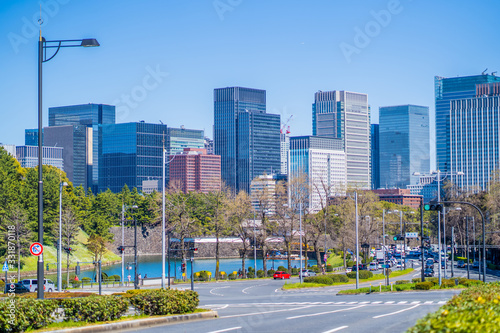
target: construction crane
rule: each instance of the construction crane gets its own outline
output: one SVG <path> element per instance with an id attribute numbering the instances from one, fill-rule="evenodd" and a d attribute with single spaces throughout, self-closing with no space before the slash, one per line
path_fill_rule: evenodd
<path id="1" fill-rule="evenodd" d="M 290 115 L 290 116 L 287 120 L 282 126 L 280 130 L 280 132 L 282 135 L 285 130 L 285 128 L 287 128 L 286 133 L 287 134 L 291 133 L 290 132 L 290 126 L 287 127 L 287 125 L 293 116 L 294 115 Z"/>

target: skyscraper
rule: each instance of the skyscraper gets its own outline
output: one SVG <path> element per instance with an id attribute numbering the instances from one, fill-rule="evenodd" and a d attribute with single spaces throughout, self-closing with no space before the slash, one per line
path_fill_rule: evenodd
<path id="1" fill-rule="evenodd" d="M 412 175 L 416 172 L 423 174 L 430 172 L 429 115 L 429 108 L 424 106 L 408 105 L 395 106 L 381 107 L 379 112 L 380 166 L 380 186 L 384 188 L 399 188 L 406 189 L 407 185 L 418 183 L 418 176 Z"/>
<path id="2" fill-rule="evenodd" d="M 102 159 L 99 168 L 99 191 L 104 191 L 109 188 L 114 192 L 120 192 L 125 184 L 130 188 L 136 187 L 138 191 L 142 191 L 144 181 L 157 180 L 157 190 L 161 189 L 163 153 L 163 141 L 164 135 L 167 131 L 167 126 L 162 124 L 153 124 L 142 122 L 129 123 L 111 124 L 102 125 Z M 149 182 L 148 188 L 152 186 Z"/>
<path id="3" fill-rule="evenodd" d="M 371 124 L 371 162 L 372 160 L 371 169 L 371 179 L 372 183 L 371 188 L 374 189 L 378 189 L 380 186 L 380 172 L 379 139 L 379 124 Z"/>
<path id="4" fill-rule="evenodd" d="M 461 99 L 472 98 L 476 96 L 476 84 L 482 84 L 494 82 L 500 82 L 500 77 L 492 75 L 485 74 L 481 75 L 447 78 L 435 76 L 435 101 L 436 141 L 436 168 L 442 172 L 448 172 L 451 170 L 450 161 L 450 109 L 452 100 Z"/>
<path id="5" fill-rule="evenodd" d="M 370 157 L 371 153 L 370 138 L 370 112 L 368 104 L 368 97 L 366 94 L 343 91 L 332 91 L 326 92 L 320 91 L 315 94 L 315 100 L 312 106 L 313 135 L 335 138 L 343 140 L 347 163 L 347 183 L 366 189 L 370 189 L 371 185 L 371 161 Z"/>
<path id="6" fill-rule="evenodd" d="M 26 146 L 16 146 L 16 158 L 19 162 L 23 168 L 31 168 L 38 167 L 38 146 Z M 44 146 L 42 149 L 42 165 L 50 165 L 58 168 L 63 171 L 63 148 L 59 147 L 48 147 Z"/>
<path id="7" fill-rule="evenodd" d="M 451 181 L 460 187 L 475 191 L 482 190 L 488 190 L 492 171 L 500 169 L 500 144 L 499 140 L 500 118 L 500 82 L 494 83 L 476 84 L 476 91 L 474 97 L 454 100 L 450 101 L 450 149 L 449 169 Z M 463 172 L 463 176 L 457 174 Z"/>
<path id="8" fill-rule="evenodd" d="M 91 185 L 92 191 L 97 191 L 98 187 L 99 167 L 99 162 L 102 152 L 102 143 L 101 139 L 100 126 L 104 124 L 115 124 L 115 106 L 99 104 L 84 104 L 78 105 L 55 107 L 49 108 L 49 127 L 55 126 L 78 125 L 82 125 L 92 129 L 88 138 L 92 146 L 87 146 L 88 152 L 86 152 L 88 160 L 87 165 L 89 166 L 88 173 L 88 178 L 92 181 Z"/>
<path id="9" fill-rule="evenodd" d="M 303 174 L 307 175 L 307 180 L 310 185 L 310 192 L 308 196 L 308 201 L 306 204 L 309 212 L 318 212 L 327 203 L 328 197 L 338 194 L 345 195 L 346 177 L 346 155 L 343 149 L 343 141 L 339 139 L 315 136 L 290 137 L 290 155 L 288 179 L 292 181 Z"/>
<path id="10" fill-rule="evenodd" d="M 250 183 L 253 178 L 264 173 L 271 174 L 280 170 L 280 115 L 266 114 L 266 91 L 262 90 L 238 87 L 228 87 L 214 89 L 214 138 L 215 154 L 221 156 L 221 166 L 222 180 L 229 186 L 237 191 L 244 190 L 248 192 L 250 188 Z"/>

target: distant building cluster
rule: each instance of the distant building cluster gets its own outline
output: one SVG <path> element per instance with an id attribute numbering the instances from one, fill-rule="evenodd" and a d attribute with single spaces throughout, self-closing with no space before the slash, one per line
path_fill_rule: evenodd
<path id="1" fill-rule="evenodd" d="M 114 105 L 90 104 L 54 107 L 49 108 L 49 126 L 43 129 L 43 162 L 64 170 L 74 186 L 82 186 L 95 192 L 110 190 L 117 193 L 126 185 L 145 193 L 162 190 L 163 185 L 185 191 L 209 192 L 220 189 L 223 183 L 234 191 L 250 192 L 253 206 L 257 207 L 255 192 L 265 188 L 274 189 L 278 181 L 305 178 L 311 189 L 304 205 L 311 212 L 319 211 L 332 197 L 345 195 L 348 186 L 374 191 L 383 200 L 415 207 L 423 200 L 429 201 L 437 197 L 437 175 L 431 171 L 429 107 L 409 104 L 379 107 L 379 124 L 371 124 L 368 94 L 345 91 L 317 91 L 312 104 L 312 135 L 291 136 L 290 125 L 277 114 L 266 113 L 266 90 L 239 87 L 214 88 L 214 110 L 213 139 L 206 137 L 203 130 L 170 127 L 146 122 L 116 123 Z M 436 140 L 436 164 L 442 177 L 467 190 L 484 190 L 488 188 L 491 173 L 500 167 L 500 144 L 498 139 L 500 124 L 500 78 L 494 75 L 483 74 L 474 76 L 447 78 L 435 77 Z M 16 157 L 23 167 L 36 167 L 38 163 L 38 129 L 25 129 L 25 146 L 2 145 L 8 152 Z"/>

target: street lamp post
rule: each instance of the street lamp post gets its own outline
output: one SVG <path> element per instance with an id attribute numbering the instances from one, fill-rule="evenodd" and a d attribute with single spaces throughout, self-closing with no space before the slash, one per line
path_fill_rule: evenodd
<path id="1" fill-rule="evenodd" d="M 300 248 L 299 253 L 300 263 L 299 278 L 301 285 L 303 281 L 302 271 L 303 267 L 302 250 L 302 203 L 299 203 L 299 250 Z"/>
<path id="2" fill-rule="evenodd" d="M 46 41 L 40 30 L 38 45 L 38 242 L 43 245 L 43 173 L 42 169 L 43 161 L 43 139 L 42 132 L 43 128 L 42 97 L 42 64 L 54 58 L 61 48 L 68 47 L 91 47 L 100 46 L 96 39 L 62 40 L 58 40 Z M 37 270 L 37 282 L 39 286 L 44 285 L 44 268 L 43 253 L 38 257 Z M 44 292 L 43 288 L 37 288 L 37 298 L 42 299 L 44 298 Z M 46 50 L 50 48 L 56 48 L 54 54 L 47 58 Z"/>
<path id="3" fill-rule="evenodd" d="M 61 292 L 62 290 L 62 257 L 61 259 L 62 253 L 62 192 L 63 186 L 67 186 L 69 184 L 66 182 L 62 182 L 61 180 L 59 190 L 60 194 L 59 199 L 59 239 L 58 243 L 57 260 L 57 279 L 58 291 Z"/>
<path id="4" fill-rule="evenodd" d="M 173 155 L 172 159 L 167 162 L 165 156 L 166 152 L 163 138 L 163 154 L 162 183 L 162 267 L 161 286 L 162 290 L 165 286 L 165 241 L 166 243 L 165 236 L 166 232 L 165 211 L 166 207 L 165 206 L 165 184 L 166 180 L 165 178 L 166 170 L 165 172 L 166 165 L 170 163 L 176 157 Z M 168 249 L 168 287 L 170 287 L 170 233 L 167 241 L 169 242 Z"/>
<path id="5" fill-rule="evenodd" d="M 359 247 L 358 226 L 359 222 L 358 211 L 358 195 L 356 190 L 355 195 L 355 229 L 356 237 L 355 235 L 356 247 L 356 289 L 359 289 L 359 268 L 360 270 L 359 261 Z"/>
<path id="6" fill-rule="evenodd" d="M 257 265 L 256 248 L 256 229 L 255 212 L 254 210 L 253 225 L 254 243 L 254 278 L 257 277 Z"/>

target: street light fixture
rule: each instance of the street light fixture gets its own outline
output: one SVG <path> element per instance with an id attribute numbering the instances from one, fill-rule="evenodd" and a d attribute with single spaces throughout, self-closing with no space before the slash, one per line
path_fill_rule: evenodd
<path id="1" fill-rule="evenodd" d="M 62 290 L 62 265 L 61 261 L 62 247 L 62 192 L 63 186 L 68 186 L 68 182 L 62 182 L 61 180 L 60 184 L 59 193 L 60 191 L 59 202 L 59 239 L 58 243 L 57 260 L 57 279 L 58 291 L 61 292 Z"/>
<path id="2" fill-rule="evenodd" d="M 39 178 L 38 193 L 38 242 L 43 245 L 43 173 L 42 169 L 43 161 L 43 151 L 42 132 L 43 128 L 42 119 L 42 64 L 54 58 L 61 48 L 70 47 L 93 47 L 100 46 L 96 39 L 61 40 L 54 40 L 48 41 L 42 36 L 41 29 L 38 44 L 38 174 Z M 38 257 L 37 272 L 37 282 L 40 287 L 44 282 L 44 268 L 43 253 Z M 37 298 L 42 299 L 44 298 L 44 292 L 43 288 L 37 288 Z M 50 48 L 56 48 L 55 52 L 49 57 L 47 57 L 46 50 Z"/>
<path id="3" fill-rule="evenodd" d="M 125 267 L 124 256 L 125 249 L 124 238 L 125 240 L 124 234 L 125 214 L 126 210 L 130 208 L 133 209 L 137 209 L 138 207 L 137 205 L 133 205 L 129 206 L 129 205 L 122 204 L 122 244 L 121 248 L 122 264 L 122 268 L 121 266 L 122 274 L 121 279 L 122 287 L 125 283 Z"/>

